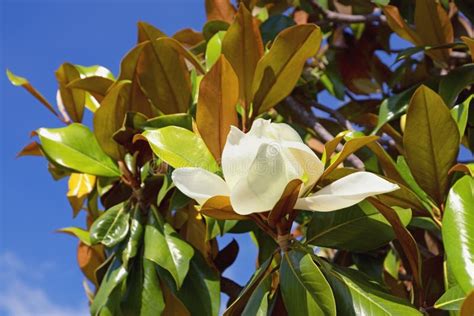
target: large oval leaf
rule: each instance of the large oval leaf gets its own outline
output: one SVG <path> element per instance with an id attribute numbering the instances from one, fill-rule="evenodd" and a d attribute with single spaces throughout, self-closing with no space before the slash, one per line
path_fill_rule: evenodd
<path id="1" fill-rule="evenodd" d="M 285 253 L 280 268 L 280 288 L 285 306 L 289 316 L 308 315 L 336 315 L 336 306 L 331 288 L 322 273 L 313 261 L 311 255 L 302 253 L 297 251 L 290 251 L 289 253 Z"/>
<path id="2" fill-rule="evenodd" d="M 145 241 L 144 258 L 152 261 L 168 271 L 169 271 L 175 281 L 178 288 L 182 285 L 185 278 L 188 273 L 190 261 L 194 254 L 193 248 L 179 237 L 170 224 L 165 222 L 156 212 L 150 210 L 149 215 L 148 222 L 145 229 Z"/>
<path id="3" fill-rule="evenodd" d="M 41 142 L 42 148 L 46 155 L 54 162 L 64 167 L 92 175 L 111 177 L 115 177 L 120 176 L 120 172 L 114 161 L 103 151 L 93 133 L 84 125 L 77 123 L 73 123 L 66 127 L 53 129 L 43 128 L 38 129 L 37 133 Z"/>
<path id="4" fill-rule="evenodd" d="M 84 110 L 86 98 L 85 97 L 85 92 L 81 90 L 74 89 L 67 87 L 69 83 L 81 77 L 80 73 L 75 66 L 69 63 L 63 63 L 56 72 L 56 76 L 59 86 L 59 96 L 58 100 L 60 100 L 59 105 L 63 106 L 71 120 L 75 122 L 81 122 L 83 117 Z"/>
<path id="5" fill-rule="evenodd" d="M 129 228 L 129 219 L 130 215 L 124 203 L 121 203 L 107 210 L 95 221 L 91 227 L 90 232 L 91 243 L 94 244 L 101 243 L 108 247 L 113 247 L 123 240 L 127 235 Z"/>
<path id="6" fill-rule="evenodd" d="M 413 175 L 420 187 L 428 193 L 439 205 L 443 203 L 448 186 L 448 171 L 454 164 L 456 160 L 459 148 L 459 140 L 460 138 L 458 128 L 449 110 L 439 95 L 425 86 L 421 86 L 415 92 L 408 107 L 405 130 L 403 141 L 408 165 Z"/>
<path id="7" fill-rule="evenodd" d="M 452 271 L 458 283 L 467 295 L 474 287 L 474 178 L 469 176 L 465 176 L 457 181 L 449 193 L 443 218 L 442 234 L 449 267 Z"/>
<path id="8" fill-rule="evenodd" d="M 158 38 L 146 43 L 143 48 L 138 60 L 137 69 L 137 74 L 144 92 L 158 110 L 165 114 L 169 114 L 182 112 L 186 112 L 189 106 L 191 98 L 191 84 L 189 74 L 184 59 L 169 43 L 165 38 Z"/>
<path id="9" fill-rule="evenodd" d="M 305 62 L 309 58 L 315 55 L 319 48 L 322 36 L 319 27 L 313 24 L 308 24 L 294 26 L 286 29 L 278 35 L 268 53 L 258 62 L 252 85 L 253 105 L 255 114 L 265 112 L 291 93 L 299 78 Z"/>
<path id="10" fill-rule="evenodd" d="M 395 234 L 389 223 L 377 209 L 367 201 L 363 202 L 345 209 L 331 212 L 315 212 L 311 221 L 308 227 L 307 236 L 307 243 L 314 245 L 360 252 L 375 249 L 389 242 L 395 238 Z M 411 219 L 411 210 L 396 208 L 397 213 L 404 225 L 407 226 Z"/>
<path id="11" fill-rule="evenodd" d="M 236 73 L 239 83 L 239 96 L 243 106 L 246 110 L 251 102 L 252 94 L 252 82 L 255 70 L 259 61 L 263 54 L 263 45 L 257 21 L 243 4 L 240 4 L 238 12 L 233 22 L 227 31 L 222 44 L 222 52 L 229 61 Z"/>
<path id="12" fill-rule="evenodd" d="M 239 94 L 239 81 L 231 65 L 224 56 L 221 56 L 207 74 L 203 78 L 200 85 L 198 103 L 196 113 L 196 122 L 199 132 L 216 160 L 220 160 L 222 151 L 226 142 L 231 126 L 238 126 L 238 120 L 236 108 Z"/>
<path id="13" fill-rule="evenodd" d="M 360 315 L 395 316 L 402 315 L 406 316 L 419 315 L 423 314 L 417 310 L 404 300 L 386 293 L 383 288 L 369 281 L 367 275 L 352 269 L 332 266 L 324 261 L 320 260 L 322 271 L 326 277 L 332 289 L 335 296 L 337 309 L 337 315 L 351 316 Z"/>
<path id="14" fill-rule="evenodd" d="M 187 167 L 200 167 L 208 170 L 212 172 L 218 171 L 220 168 L 202 139 L 192 132 L 186 129 L 174 126 L 169 126 L 161 129 L 145 131 L 143 135 L 148 141 L 154 153 L 164 161 L 174 168 Z"/>

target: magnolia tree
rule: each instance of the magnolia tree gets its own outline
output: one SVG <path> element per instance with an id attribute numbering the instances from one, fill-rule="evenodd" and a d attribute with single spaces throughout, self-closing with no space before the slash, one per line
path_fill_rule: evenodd
<path id="1" fill-rule="evenodd" d="M 170 37 L 148 23 L 138 22 L 138 43 L 123 57 L 117 77 L 101 66 L 85 67 L 65 62 L 56 72 L 58 87 L 56 107 L 46 100 L 26 79 L 7 72 L 12 84 L 24 87 L 59 119 L 58 127 L 38 129 L 33 133 L 37 140 L 27 145 L 19 154 L 43 156 L 54 179 L 67 177 L 73 216 L 86 211 L 87 222 L 59 230 L 78 237 L 77 261 L 87 280 L 85 287 L 92 315 L 217 315 L 225 309 L 224 315 L 421 315 L 474 314 L 474 164 L 458 160 L 460 148 L 469 153 L 474 147 L 474 110 L 470 108 L 474 84 L 473 37 L 474 6 L 467 0 L 394 0 L 352 1 L 348 0 L 246 1 L 207 0 L 205 4 L 208 20 L 200 32 L 185 28 Z M 238 241 L 222 244 L 215 238 L 227 234 L 250 234 L 259 250 L 251 280 L 232 280 L 222 275 L 239 253 Z M 402 39 L 412 44 L 406 49 L 396 49 L 390 45 Z M 93 124 L 82 124 L 85 110 L 93 113 Z M 227 305 L 220 303 L 221 292 L 229 297 Z"/>

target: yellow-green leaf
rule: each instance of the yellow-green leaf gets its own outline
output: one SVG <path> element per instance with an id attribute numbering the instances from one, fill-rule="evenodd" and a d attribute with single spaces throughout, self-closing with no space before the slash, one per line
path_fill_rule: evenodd
<path id="1" fill-rule="evenodd" d="M 24 88 L 25 89 L 38 100 L 51 112 L 56 116 L 58 116 L 57 112 L 50 103 L 46 100 L 44 96 L 34 88 L 26 78 L 18 76 L 12 73 L 11 71 L 7 69 L 6 72 L 7 76 L 11 83 L 15 86 L 20 86 Z"/>
<path id="2" fill-rule="evenodd" d="M 59 85 L 59 89 L 58 106 L 62 105 L 71 120 L 75 122 L 81 122 L 83 117 L 85 102 L 85 93 L 83 90 L 75 89 L 67 87 L 69 83 L 73 81 L 81 78 L 80 72 L 76 68 L 75 66 L 69 63 L 65 63 L 60 66 L 56 72 L 56 77 Z"/>
<path id="3" fill-rule="evenodd" d="M 252 86 L 253 102 L 253 110 L 255 114 L 265 112 L 275 105 L 291 93 L 299 78 L 306 60 L 316 54 L 319 48 L 322 37 L 319 27 L 313 24 L 307 24 L 294 26 L 286 29 L 278 35 L 268 53 L 258 62 Z"/>
<path id="4" fill-rule="evenodd" d="M 68 184 L 68 188 L 67 197 L 73 209 L 73 215 L 74 217 L 78 214 L 81 209 L 84 202 L 87 196 L 94 188 L 96 177 L 92 175 L 77 173 L 72 173 L 69 179 Z"/>
<path id="5" fill-rule="evenodd" d="M 239 80 L 239 96 L 242 104 L 246 110 L 251 102 L 252 94 L 252 82 L 255 70 L 259 61 L 263 54 L 263 45 L 261 36 L 257 21 L 242 3 L 234 21 L 226 32 L 222 45 L 222 52 L 226 57 L 234 69 Z"/>
<path id="6" fill-rule="evenodd" d="M 196 113 L 196 121 L 199 132 L 207 146 L 216 160 L 220 160 L 222 151 L 224 147 L 231 125 L 238 126 L 238 120 L 236 106 L 238 101 L 239 85 L 238 79 L 231 65 L 223 55 L 219 59 L 201 81 L 197 108 Z"/>
<path id="7" fill-rule="evenodd" d="M 406 159 L 409 167 L 415 179 L 422 189 L 426 192 L 439 204 L 444 203 L 444 197 L 448 187 L 448 172 L 455 163 L 459 148 L 459 132 L 456 123 L 452 117 L 450 112 L 440 96 L 422 84 L 414 93 L 408 107 L 404 137 L 403 139 Z"/>
<path id="8" fill-rule="evenodd" d="M 111 89 L 101 103 L 100 107 L 94 114 L 93 122 L 95 134 L 99 143 L 105 152 L 116 160 L 121 160 L 124 154 L 124 150 L 119 144 L 114 141 L 112 137 L 115 132 L 121 128 L 127 112 L 132 110 L 129 100 L 131 83 L 128 81 L 118 81 Z"/>

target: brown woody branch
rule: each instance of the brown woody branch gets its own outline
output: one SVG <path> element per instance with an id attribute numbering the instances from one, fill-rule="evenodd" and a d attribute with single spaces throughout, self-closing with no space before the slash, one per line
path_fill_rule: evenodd
<path id="1" fill-rule="evenodd" d="M 335 138 L 324 126 L 320 124 L 315 116 L 312 112 L 306 110 L 305 107 L 292 97 L 291 96 L 286 98 L 286 102 L 290 111 L 295 115 L 299 121 L 305 125 L 312 127 L 316 133 L 323 141 L 327 142 Z M 364 164 L 358 157 L 353 154 L 351 154 L 347 159 L 355 168 L 360 169 L 364 169 Z M 340 152 L 343 147 L 340 143 L 336 148 L 336 151 Z"/>
<path id="2" fill-rule="evenodd" d="M 387 22 L 386 17 L 382 14 L 380 9 L 375 9 L 372 13 L 365 15 L 356 15 L 346 14 L 324 9 L 317 1 L 311 1 L 313 8 L 320 12 L 324 18 L 317 24 L 326 24 L 331 22 L 336 23 L 343 23 L 347 24 L 360 23 L 369 23 L 376 22 L 382 24 L 386 24 Z"/>

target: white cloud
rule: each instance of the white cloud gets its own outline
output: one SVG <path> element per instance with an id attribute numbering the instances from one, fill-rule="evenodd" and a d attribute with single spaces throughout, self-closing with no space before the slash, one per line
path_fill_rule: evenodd
<path id="1" fill-rule="evenodd" d="M 0 314 L 7 316 L 84 316 L 89 315 L 88 308 L 85 303 L 77 306 L 65 306 L 53 300 L 44 289 L 35 285 L 35 281 L 44 277 L 44 272 L 50 268 L 52 264 L 42 264 L 38 265 L 33 269 L 29 267 L 13 253 L 10 252 L 0 253 L 0 282 L 2 285 L 0 288 Z"/>

